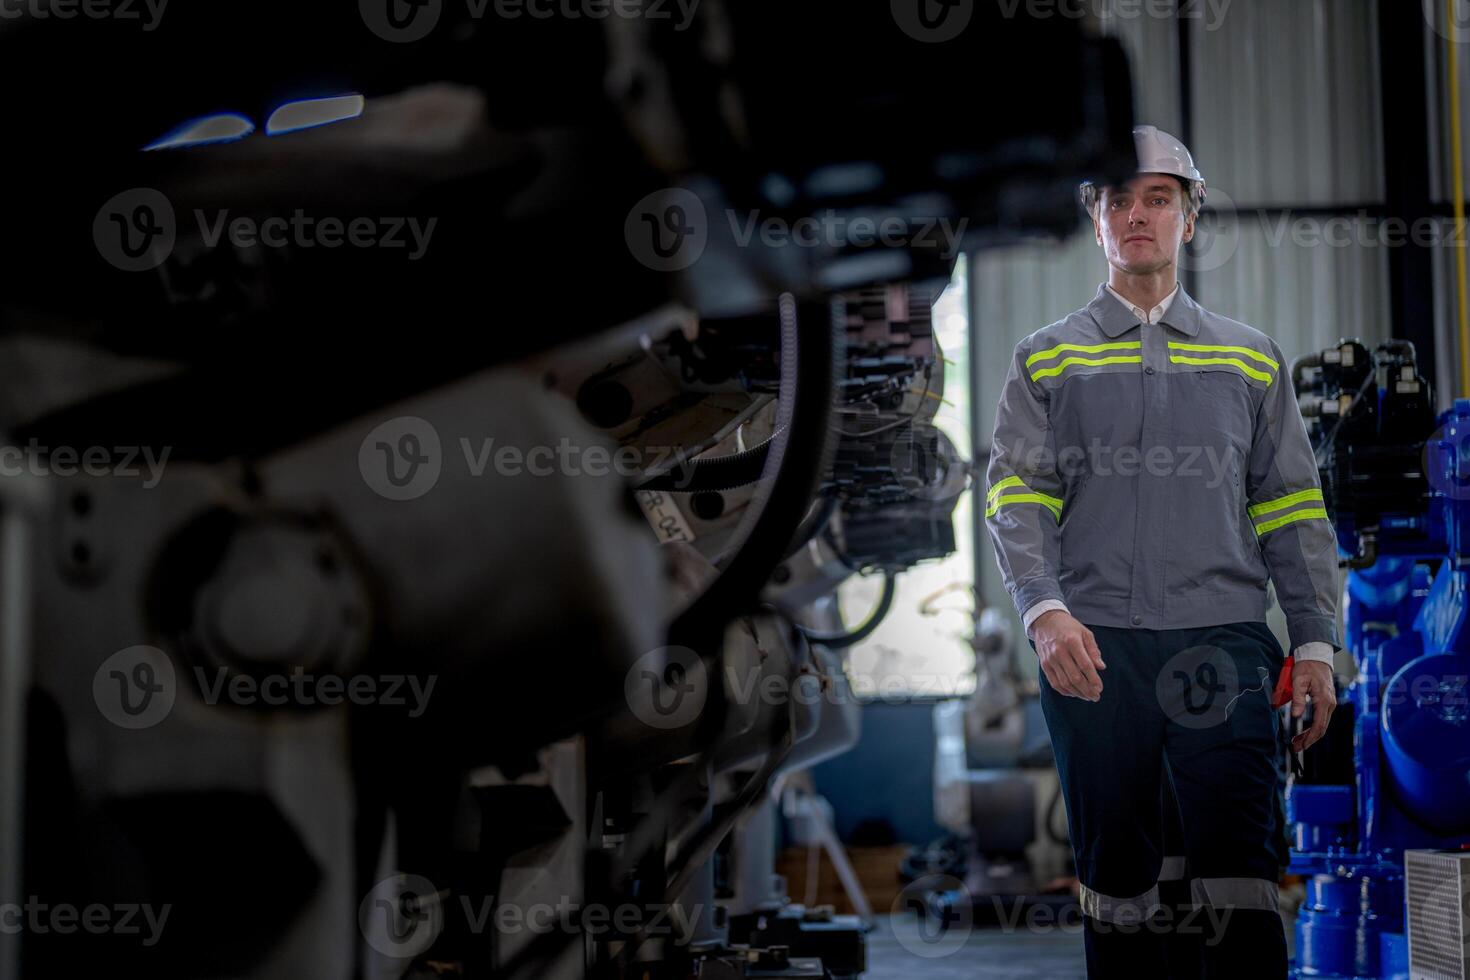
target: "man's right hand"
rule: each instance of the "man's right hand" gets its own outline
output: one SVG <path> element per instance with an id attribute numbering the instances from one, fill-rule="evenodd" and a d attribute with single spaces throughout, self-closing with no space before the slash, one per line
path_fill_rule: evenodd
<path id="1" fill-rule="evenodd" d="M 1093 633 L 1067 612 L 1062 610 L 1051 610 L 1038 617 L 1032 625 L 1032 635 L 1043 672 L 1053 688 L 1060 694 L 1097 702 L 1102 692 L 1102 683 L 1098 672 L 1106 669 Z"/>

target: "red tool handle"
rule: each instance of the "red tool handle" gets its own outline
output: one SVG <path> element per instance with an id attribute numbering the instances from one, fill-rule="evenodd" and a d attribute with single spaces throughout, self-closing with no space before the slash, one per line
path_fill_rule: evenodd
<path id="1" fill-rule="evenodd" d="M 1285 659 L 1273 695 L 1272 704 L 1275 709 L 1291 702 L 1293 698 L 1293 678 L 1294 656 L 1288 655 Z"/>

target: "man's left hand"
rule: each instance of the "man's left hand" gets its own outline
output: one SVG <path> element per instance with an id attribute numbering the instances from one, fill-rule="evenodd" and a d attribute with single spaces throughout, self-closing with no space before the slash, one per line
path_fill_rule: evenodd
<path id="1" fill-rule="evenodd" d="M 1293 695 L 1291 713 L 1293 719 L 1300 718 L 1304 713 L 1307 701 L 1311 700 L 1315 707 L 1314 717 L 1311 727 L 1292 738 L 1292 749 L 1299 753 L 1316 742 L 1325 734 L 1332 714 L 1337 704 L 1332 665 L 1321 661 L 1296 661 L 1293 670 Z"/>

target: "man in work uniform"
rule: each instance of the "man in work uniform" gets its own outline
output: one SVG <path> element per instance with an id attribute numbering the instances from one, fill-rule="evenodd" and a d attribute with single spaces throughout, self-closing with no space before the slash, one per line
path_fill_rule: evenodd
<path id="1" fill-rule="evenodd" d="M 986 517 L 1001 571 L 1040 660 L 1041 696 L 1062 780 L 1081 891 L 1089 976 L 1262 978 L 1286 975 L 1285 939 L 1278 908 L 1277 716 L 1271 698 L 1288 660 L 1266 624 L 1268 577 L 1286 616 L 1295 666 L 1290 684 L 1295 717 L 1313 700 L 1314 724 L 1292 742 L 1298 752 L 1322 736 L 1335 701 L 1331 664 L 1337 633 L 1338 572 L 1335 537 L 1324 508 L 1315 462 L 1283 353 L 1270 336 L 1200 307 L 1177 283 L 1178 250 L 1191 239 L 1206 185 L 1183 143 L 1150 125 L 1134 129 L 1140 171 L 1125 186 L 1081 187 L 1110 274 L 1090 304 L 1019 342 L 999 403 L 988 473 Z"/>

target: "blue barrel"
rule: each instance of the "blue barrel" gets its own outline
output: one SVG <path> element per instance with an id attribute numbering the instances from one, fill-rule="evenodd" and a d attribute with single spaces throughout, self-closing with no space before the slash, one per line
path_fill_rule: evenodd
<path id="1" fill-rule="evenodd" d="M 1384 753 L 1396 792 L 1407 811 L 1420 822 L 1444 834 L 1458 834 L 1470 829 L 1470 658 L 1453 654 L 1435 654 L 1414 659 L 1396 673 L 1385 688 L 1381 716 Z"/>

